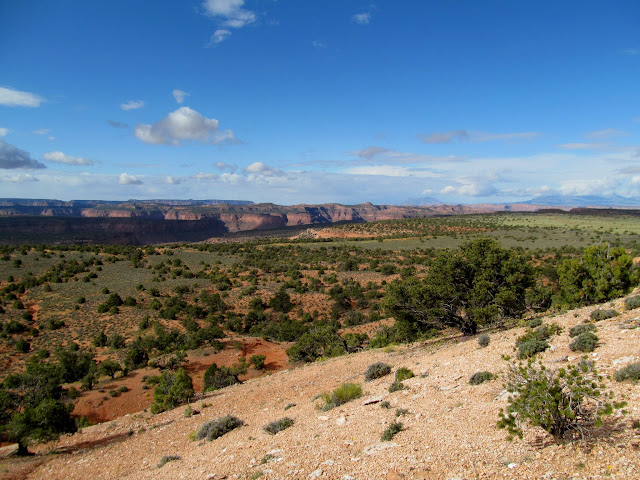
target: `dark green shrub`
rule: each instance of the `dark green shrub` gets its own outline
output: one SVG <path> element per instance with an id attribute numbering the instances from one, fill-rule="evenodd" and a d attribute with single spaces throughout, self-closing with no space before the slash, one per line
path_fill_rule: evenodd
<path id="1" fill-rule="evenodd" d="M 540 318 L 536 318 L 528 320 L 526 325 L 528 328 L 532 328 L 532 329 L 540 326 L 541 324 L 542 326 L 543 320 Z"/>
<path id="2" fill-rule="evenodd" d="M 409 369 L 405 367 L 401 367 L 396 370 L 395 376 L 395 380 L 398 382 L 402 382 L 402 381 L 407 379 L 412 378 L 415 376 L 413 372 Z"/>
<path id="3" fill-rule="evenodd" d="M 154 390 L 154 401 L 150 409 L 151 413 L 156 414 L 173 408 L 182 403 L 187 403 L 194 394 L 192 379 L 184 369 L 180 368 L 174 373 L 165 371 L 161 376 L 158 384 Z"/>
<path id="4" fill-rule="evenodd" d="M 224 366 L 219 367 L 214 363 L 206 370 L 203 378 L 204 386 L 204 391 L 214 390 L 224 388 L 236 384 L 240 382 L 236 373 L 231 368 Z"/>
<path id="5" fill-rule="evenodd" d="M 477 339 L 478 345 L 482 348 L 486 347 L 489 345 L 490 341 L 490 337 L 489 335 L 485 333 L 486 334 L 481 334 Z"/>
<path id="6" fill-rule="evenodd" d="M 324 404 L 321 408 L 326 411 L 341 405 L 362 396 L 363 391 L 361 385 L 352 383 L 345 383 L 337 387 L 332 393 L 324 393 L 319 397 L 323 400 Z"/>
<path id="7" fill-rule="evenodd" d="M 157 466 L 157 468 L 161 468 L 162 467 L 167 463 L 172 461 L 181 460 L 181 457 L 176 455 L 170 455 L 168 456 L 163 456 Z"/>
<path id="8" fill-rule="evenodd" d="M 367 381 L 371 381 L 375 379 L 380 378 L 387 375 L 391 373 L 391 368 L 389 365 L 382 362 L 377 362 L 370 365 L 367 369 L 365 373 L 365 378 Z"/>
<path id="9" fill-rule="evenodd" d="M 15 346 L 16 350 L 20 353 L 28 353 L 31 347 L 30 343 L 23 339 L 19 339 L 15 344 Z"/>
<path id="10" fill-rule="evenodd" d="M 264 431 L 273 435 L 281 431 L 290 427 L 294 425 L 294 420 L 288 417 L 284 417 L 284 418 L 274 421 L 263 427 Z"/>
<path id="11" fill-rule="evenodd" d="M 612 414 L 615 408 L 620 408 L 624 405 L 612 403 L 612 395 L 606 389 L 592 362 L 582 361 L 577 365 L 570 365 L 566 368 L 550 370 L 541 363 L 537 364 L 530 360 L 526 363 L 510 364 L 505 387 L 510 394 L 506 411 L 501 409 L 497 426 L 507 430 L 510 439 L 515 436 L 523 438 L 522 426 L 523 422 L 540 427 L 552 435 L 558 441 L 571 431 L 583 434 L 584 430 L 602 424 L 602 416 Z"/>
<path id="12" fill-rule="evenodd" d="M 625 309 L 629 310 L 636 309 L 640 307 L 640 295 L 635 295 L 635 296 L 625 299 Z"/>
<path id="13" fill-rule="evenodd" d="M 381 408 L 385 409 L 389 409 L 391 406 L 389 401 L 384 401 L 380 403 Z"/>
<path id="14" fill-rule="evenodd" d="M 263 369 L 265 365 L 266 356 L 264 355 L 253 355 L 249 358 L 249 362 L 254 365 L 255 368 L 259 370 Z"/>
<path id="15" fill-rule="evenodd" d="M 636 363 L 630 364 L 623 368 L 615 372 L 614 379 L 619 382 L 626 380 L 631 380 L 636 381 L 640 380 L 640 362 Z"/>
<path id="16" fill-rule="evenodd" d="M 381 437 L 382 442 L 383 441 L 391 441 L 396 434 L 403 430 L 403 424 L 394 420 L 389 426 L 383 433 Z"/>
<path id="17" fill-rule="evenodd" d="M 611 318 L 618 316 L 618 312 L 614 310 L 610 309 L 597 309 L 593 311 L 592 311 L 590 315 L 591 320 L 599 321 Z"/>
<path id="18" fill-rule="evenodd" d="M 244 422 L 238 418 L 230 415 L 227 415 L 202 424 L 196 433 L 196 438 L 199 440 L 205 439 L 211 441 L 216 439 L 231 431 L 244 425 Z"/>
<path id="19" fill-rule="evenodd" d="M 405 388 L 405 386 L 401 381 L 395 380 L 389 387 L 388 389 L 389 393 L 393 393 L 397 391 L 401 390 Z"/>
<path id="20" fill-rule="evenodd" d="M 495 378 L 495 377 L 491 372 L 485 371 L 481 371 L 473 374 L 470 378 L 469 383 L 472 385 L 478 385 L 491 380 Z"/>
<path id="21" fill-rule="evenodd" d="M 550 346 L 546 340 L 541 340 L 532 338 L 517 344 L 518 352 L 518 359 L 524 359 L 532 357 L 538 353 L 541 353 L 547 350 Z"/>
<path id="22" fill-rule="evenodd" d="M 552 336 L 560 333 L 562 329 L 559 325 L 554 323 L 555 324 L 543 325 L 531 330 L 516 339 L 516 346 L 518 350 L 518 358 L 523 359 L 530 358 L 538 353 L 546 351 L 550 346 L 546 340 Z"/>
<path id="23" fill-rule="evenodd" d="M 585 332 L 575 337 L 573 341 L 569 346 L 572 351 L 591 352 L 596 348 L 599 339 L 594 333 L 590 332 Z"/>
<path id="24" fill-rule="evenodd" d="M 590 332 L 594 332 L 598 329 L 597 328 L 594 324 L 590 323 L 585 323 L 574 326 L 569 332 L 570 337 L 576 337 L 584 333 Z"/>

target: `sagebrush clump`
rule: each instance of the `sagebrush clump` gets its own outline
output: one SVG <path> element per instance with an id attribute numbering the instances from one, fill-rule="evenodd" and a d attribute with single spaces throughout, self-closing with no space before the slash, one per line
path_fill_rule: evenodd
<path id="1" fill-rule="evenodd" d="M 478 385 L 487 381 L 489 381 L 495 378 L 495 375 L 490 372 L 486 371 L 481 371 L 475 373 L 470 377 L 469 382 L 472 385 Z"/>
<path id="2" fill-rule="evenodd" d="M 595 321 L 599 321 L 611 318 L 618 316 L 618 312 L 612 309 L 597 309 L 590 313 L 590 318 Z"/>
<path id="3" fill-rule="evenodd" d="M 630 364 L 623 368 L 615 372 L 614 379 L 619 382 L 626 380 L 631 380 L 636 381 L 640 380 L 640 362 Z"/>
<path id="4" fill-rule="evenodd" d="M 625 299 L 625 309 L 629 310 L 636 309 L 640 307 L 640 295 L 636 295 Z"/>
<path id="5" fill-rule="evenodd" d="M 599 339 L 592 331 L 587 331 L 576 336 L 569 346 L 572 351 L 588 352 L 592 352 L 596 347 Z"/>
<path id="6" fill-rule="evenodd" d="M 400 382 L 404 380 L 412 378 L 415 376 L 413 372 L 409 369 L 405 367 L 400 367 L 397 371 L 396 369 L 395 377 L 395 381 Z"/>
<path id="7" fill-rule="evenodd" d="M 326 411 L 355 399 L 361 397 L 363 393 L 361 385 L 352 383 L 345 383 L 337 387 L 332 393 L 325 392 L 319 397 L 323 400 L 324 404 L 321 408 L 322 410 Z"/>
<path id="8" fill-rule="evenodd" d="M 394 420 L 389 426 L 383 433 L 381 437 L 381 441 L 391 441 L 397 433 L 398 434 L 403 428 L 403 424 Z"/>
<path id="9" fill-rule="evenodd" d="M 482 348 L 483 348 L 487 347 L 490 343 L 490 336 L 486 333 L 479 336 L 478 335 L 477 341 L 478 345 Z"/>
<path id="10" fill-rule="evenodd" d="M 388 364 L 381 362 L 377 362 L 370 365 L 365 373 L 365 378 L 367 381 L 371 381 L 375 379 L 380 378 L 387 375 L 391 373 L 391 368 Z"/>
<path id="11" fill-rule="evenodd" d="M 272 422 L 263 427 L 264 431 L 273 435 L 294 425 L 294 419 L 287 417 L 285 417 L 278 420 Z"/>
<path id="12" fill-rule="evenodd" d="M 576 337 L 584 333 L 597 331 L 597 327 L 594 324 L 590 323 L 583 323 L 573 327 L 569 332 L 570 337 Z"/>
<path id="13" fill-rule="evenodd" d="M 231 431 L 244 425 L 244 422 L 238 418 L 227 414 L 226 416 L 212 420 L 201 425 L 201 426 L 196 433 L 196 437 L 199 441 L 206 438 L 208 442 L 216 439 Z"/>

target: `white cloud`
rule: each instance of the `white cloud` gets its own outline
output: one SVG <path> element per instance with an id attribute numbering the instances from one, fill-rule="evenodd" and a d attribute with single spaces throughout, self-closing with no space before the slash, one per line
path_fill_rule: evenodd
<path id="1" fill-rule="evenodd" d="M 226 163 L 226 162 L 219 161 L 214 164 L 214 165 L 217 169 L 225 171 L 235 172 L 237 170 L 237 166 Z"/>
<path id="2" fill-rule="evenodd" d="M 365 12 L 366 13 L 361 13 L 353 15 L 351 20 L 355 23 L 362 25 L 366 25 L 370 23 L 371 19 L 371 13 Z"/>
<path id="3" fill-rule="evenodd" d="M 265 176 L 282 176 L 286 174 L 283 171 L 275 167 L 269 166 L 261 162 L 254 162 L 248 166 L 243 170 L 245 173 L 252 174 L 259 174 Z"/>
<path id="4" fill-rule="evenodd" d="M 623 49 L 623 53 L 631 56 L 640 55 L 640 49 L 633 48 L 629 48 L 624 50 Z"/>
<path id="5" fill-rule="evenodd" d="M 217 180 L 219 177 L 219 175 L 210 173 L 205 173 L 201 172 L 197 174 L 192 177 L 198 180 Z"/>
<path id="6" fill-rule="evenodd" d="M 4 140 L 0 140 L 0 169 L 42 169 L 47 167 L 40 162 L 32 158 L 29 153 L 3 141 Z"/>
<path id="7" fill-rule="evenodd" d="M 469 141 L 476 142 L 499 141 L 524 140 L 531 140 L 540 136 L 540 132 L 525 132 L 503 133 L 492 133 L 476 131 L 458 130 L 447 132 L 436 132 L 429 134 L 422 134 L 418 135 L 422 142 L 427 144 L 442 143 L 450 143 L 456 141 Z"/>
<path id="8" fill-rule="evenodd" d="M 608 128 L 606 129 L 590 132 L 584 135 L 585 138 L 592 139 L 602 139 L 618 137 L 626 135 L 626 132 L 616 129 Z"/>
<path id="9" fill-rule="evenodd" d="M 48 135 L 52 130 L 48 128 L 44 128 L 40 129 L 33 131 L 34 134 L 43 135 Z"/>
<path id="10" fill-rule="evenodd" d="M 141 100 L 130 100 L 120 105 L 121 109 L 126 111 L 131 110 L 139 109 L 143 107 L 145 104 L 145 102 Z"/>
<path id="11" fill-rule="evenodd" d="M 218 44 L 228 38 L 231 34 L 230 28 L 238 29 L 256 22 L 258 16 L 253 12 L 244 8 L 244 0 L 205 0 L 202 5 L 205 13 L 209 16 L 219 21 L 220 26 L 211 37 L 210 44 Z"/>
<path id="12" fill-rule="evenodd" d="M 94 163 L 92 160 L 79 157 L 75 157 L 67 155 L 60 151 L 56 151 L 45 153 L 43 156 L 44 159 L 51 162 L 70 165 L 93 165 Z"/>
<path id="13" fill-rule="evenodd" d="M 0 105 L 8 106 L 39 107 L 45 100 L 45 99 L 33 93 L 15 90 L 8 88 L 0 87 Z"/>
<path id="14" fill-rule="evenodd" d="M 374 165 L 370 166 L 359 166 L 348 168 L 344 173 L 355 175 L 376 175 L 392 177 L 414 177 L 431 178 L 439 176 L 439 175 L 427 170 L 424 170 L 394 165 L 379 165 L 377 166 Z"/>
<path id="15" fill-rule="evenodd" d="M 165 180 L 166 183 L 169 184 L 174 185 L 181 184 L 183 180 L 183 177 L 167 176 Z"/>
<path id="16" fill-rule="evenodd" d="M 323 42 L 319 40 L 314 40 L 311 42 L 313 47 L 317 49 L 321 49 L 326 48 L 326 44 Z"/>
<path id="17" fill-rule="evenodd" d="M 453 186 L 449 185 L 445 187 L 439 192 L 442 194 L 452 194 L 457 192 L 456 188 Z"/>
<path id="18" fill-rule="evenodd" d="M 25 183 L 36 182 L 39 180 L 32 175 L 28 174 L 15 174 L 13 175 L 8 175 L 0 176 L 0 183 Z"/>
<path id="19" fill-rule="evenodd" d="M 454 130 L 456 131 L 444 132 L 436 132 L 426 135 L 421 135 L 417 136 L 422 140 L 423 143 L 429 144 L 446 143 L 450 143 L 456 140 L 466 140 L 469 138 L 469 134 L 464 130 Z"/>
<path id="20" fill-rule="evenodd" d="M 0 127 L 0 137 L 3 137 L 9 134 L 10 130 L 7 128 Z"/>
<path id="21" fill-rule="evenodd" d="M 602 143 L 596 143 L 579 142 L 575 143 L 571 143 L 561 144 L 557 146 L 564 149 L 573 150 L 583 150 L 598 149 L 602 149 L 607 147 L 607 145 Z"/>
<path id="22" fill-rule="evenodd" d="M 178 104 L 182 104 L 184 101 L 185 97 L 190 96 L 190 94 L 182 90 L 176 89 L 172 90 L 172 94 Z"/>
<path id="23" fill-rule="evenodd" d="M 153 125 L 145 124 L 140 124 L 135 127 L 134 133 L 137 138 L 144 142 L 154 144 L 167 144 L 178 145 L 183 141 L 197 141 L 216 144 L 238 142 L 232 130 L 218 131 L 218 120 L 206 118 L 198 112 L 188 107 L 181 107 Z"/>
<path id="24" fill-rule="evenodd" d="M 369 163 L 378 162 L 384 162 L 388 163 L 392 162 L 402 164 L 426 163 L 453 162 L 465 161 L 467 158 L 451 156 L 435 156 L 409 152 L 402 152 L 377 146 L 370 146 L 360 150 L 348 152 L 349 154 L 365 160 Z"/>
<path id="25" fill-rule="evenodd" d="M 134 175 L 131 175 L 127 173 L 121 173 L 118 178 L 118 183 L 122 185 L 139 185 L 143 183 L 139 178 Z"/>
<path id="26" fill-rule="evenodd" d="M 211 37 L 210 40 L 210 45 L 214 44 L 218 44 L 222 42 L 228 38 L 231 34 L 231 31 L 226 29 L 217 29 Z"/>

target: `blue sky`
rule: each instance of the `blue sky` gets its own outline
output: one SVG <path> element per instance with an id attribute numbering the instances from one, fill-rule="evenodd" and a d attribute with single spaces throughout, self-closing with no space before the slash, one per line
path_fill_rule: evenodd
<path id="1" fill-rule="evenodd" d="M 411 0 L 403 1 L 293 0 L 39 1 L 0 0 L 0 197 L 75 199 L 238 199 L 281 204 L 340 202 L 398 203 L 426 195 L 447 203 L 494 203 L 519 201 L 550 194 L 640 196 L 640 1 L 506 1 Z"/>

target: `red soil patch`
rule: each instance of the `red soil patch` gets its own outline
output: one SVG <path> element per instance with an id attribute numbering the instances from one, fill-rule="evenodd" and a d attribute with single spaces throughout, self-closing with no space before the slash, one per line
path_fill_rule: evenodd
<path id="1" fill-rule="evenodd" d="M 153 388 L 144 388 L 143 376 L 159 375 L 159 369 L 144 368 L 133 372 L 126 377 L 118 377 L 114 379 L 105 379 L 92 390 L 83 393 L 74 405 L 73 416 L 86 416 L 91 423 L 100 423 L 108 421 L 149 408 L 153 401 Z M 216 354 L 212 348 L 200 350 L 196 353 L 192 352 L 188 355 L 185 369 L 192 377 L 196 392 L 201 392 L 203 388 L 203 374 L 212 363 L 229 367 L 238 362 L 240 357 L 244 357 L 248 360 L 253 355 L 266 355 L 264 370 L 259 371 L 252 367 L 248 370 L 247 374 L 240 377 L 241 380 L 258 377 L 271 372 L 275 372 L 286 368 L 288 360 L 286 353 L 289 344 L 279 344 L 256 338 L 240 338 L 236 341 L 242 344 L 242 348 L 236 349 L 233 345 L 234 339 L 227 341 L 224 349 Z M 123 386 L 127 387 L 127 392 L 118 392 L 117 396 L 113 397 L 108 393 L 112 390 L 116 391 Z"/>

